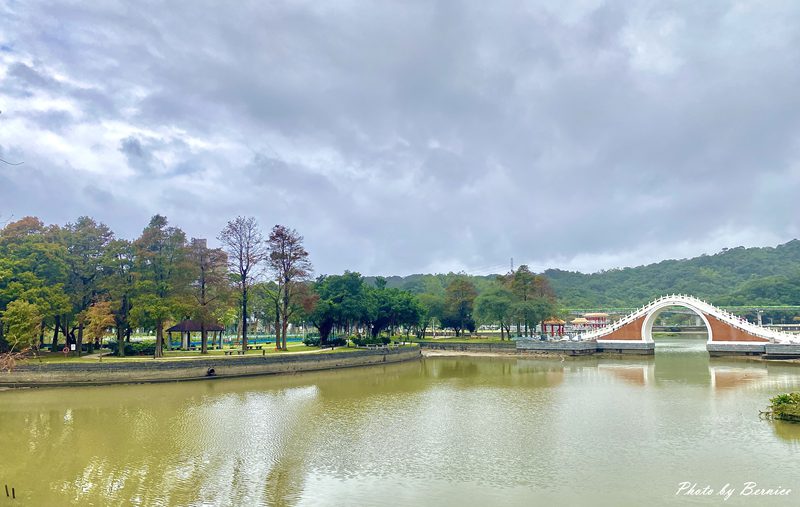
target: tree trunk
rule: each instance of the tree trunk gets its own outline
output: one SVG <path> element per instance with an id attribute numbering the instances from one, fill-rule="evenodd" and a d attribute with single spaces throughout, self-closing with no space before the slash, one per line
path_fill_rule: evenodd
<path id="1" fill-rule="evenodd" d="M 282 319 L 281 346 L 282 350 L 287 350 L 286 340 L 286 336 L 288 327 L 288 310 L 290 302 L 288 292 L 288 284 L 284 282 L 283 292 L 282 307 L 282 313 L 281 317 Z"/>
<path id="2" fill-rule="evenodd" d="M 54 332 L 52 341 L 51 346 L 51 352 L 58 352 L 58 341 L 59 331 L 61 320 L 60 315 L 56 315 L 54 323 Z"/>
<path id="3" fill-rule="evenodd" d="M 242 349 L 246 354 L 247 348 L 247 295 L 248 297 L 246 285 L 242 290 Z"/>
<path id="4" fill-rule="evenodd" d="M 117 340 L 118 350 L 123 351 L 120 353 L 117 354 L 124 357 L 124 346 L 123 341 L 130 342 L 130 328 L 128 320 L 129 309 L 129 303 L 127 293 L 122 298 L 120 309 L 120 316 L 117 323 Z"/>
<path id="5" fill-rule="evenodd" d="M 116 330 L 117 349 L 116 355 L 120 357 L 124 357 L 124 346 L 125 348 L 123 328 L 121 324 L 122 323 L 118 323 Z"/>
<path id="6" fill-rule="evenodd" d="M 208 333 L 205 326 L 205 322 L 201 322 L 201 354 L 208 354 Z"/>
<path id="7" fill-rule="evenodd" d="M 500 323 L 501 337 L 501 341 L 505 340 L 504 339 L 504 330 L 502 320 Z"/>
<path id="8" fill-rule="evenodd" d="M 83 331 L 84 327 L 82 323 L 80 323 L 78 327 L 78 334 L 76 346 L 76 355 L 81 356 L 82 351 L 83 335 Z"/>
<path id="9" fill-rule="evenodd" d="M 280 339 L 280 326 L 279 307 L 276 303 L 276 316 L 274 324 L 275 340 L 275 344 L 276 350 L 279 350 L 281 342 Z"/>
<path id="10" fill-rule="evenodd" d="M 163 357 L 163 322 L 160 318 L 157 322 L 156 331 L 156 341 L 154 354 L 154 358 L 158 358 Z"/>
<path id="11" fill-rule="evenodd" d="M 0 352 L 5 352 L 9 350 L 9 345 L 5 339 L 4 334 L 4 325 L 1 319 L 0 321 Z"/>

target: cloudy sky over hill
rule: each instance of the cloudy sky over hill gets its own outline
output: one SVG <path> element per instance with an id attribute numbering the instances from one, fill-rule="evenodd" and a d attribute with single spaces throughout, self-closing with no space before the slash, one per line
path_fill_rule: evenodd
<path id="1" fill-rule="evenodd" d="M 354 269 L 371 275 L 457 270 L 481 273 L 504 270 L 511 257 L 539 269 L 553 266 L 591 270 L 713 252 L 724 247 L 774 244 L 800 236 L 800 6 L 795 2 L 505 2 L 172 2 L 162 3 L 0 1 L 0 158 L 23 165 L 0 164 L 0 216 L 38 215 L 47 222 L 64 223 L 86 213 L 109 224 L 120 236 L 136 237 L 153 213 L 163 213 L 190 236 L 213 238 L 235 214 L 255 215 L 266 229 L 279 222 L 302 232 L 318 273 Z"/>

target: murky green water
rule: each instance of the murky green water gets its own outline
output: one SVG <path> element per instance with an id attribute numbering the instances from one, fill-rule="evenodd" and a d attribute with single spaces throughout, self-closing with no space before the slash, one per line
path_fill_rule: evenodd
<path id="1" fill-rule="evenodd" d="M 800 505 L 800 426 L 759 420 L 758 412 L 774 394 L 800 388 L 800 367 L 727 360 L 708 360 L 702 340 L 681 337 L 660 340 L 655 358 L 552 360 L 515 358 L 430 358 L 414 363 L 289 376 L 167 384 L 0 392 L 0 505 L 498 505 L 668 505 L 682 503 L 725 505 Z M 793 489 L 788 497 L 755 497 L 738 495 L 747 480 L 760 487 Z M 674 495 L 683 480 L 714 489 L 716 494 L 700 498 Z M 727 502 L 716 492 L 727 483 L 737 490 Z M 5 498 L 3 484 L 16 489 L 17 503 Z"/>

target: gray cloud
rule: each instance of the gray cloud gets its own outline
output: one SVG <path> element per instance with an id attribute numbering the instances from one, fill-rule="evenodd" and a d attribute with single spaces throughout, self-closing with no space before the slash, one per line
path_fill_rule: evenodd
<path id="1" fill-rule="evenodd" d="M 153 165 L 156 159 L 149 150 L 144 147 L 139 139 L 133 136 L 120 140 L 119 151 L 125 155 L 129 167 L 141 173 L 148 175 L 154 171 Z"/>
<path id="2" fill-rule="evenodd" d="M 62 184 L 123 235 L 136 235 L 152 213 L 164 213 L 193 236 L 213 238 L 227 219 L 237 214 L 255 214 L 265 227 L 284 222 L 303 233 L 320 272 L 354 269 L 370 273 L 407 273 L 436 269 L 503 270 L 511 256 L 540 268 L 550 265 L 591 269 L 702 253 L 728 246 L 773 243 L 797 236 L 800 130 L 800 8 L 792 4 L 604 2 L 542 3 L 508 1 L 491 3 L 429 2 L 327 4 L 282 2 L 236 7 L 177 2 L 137 7 L 39 2 L 0 7 L 8 28 L 0 38 L 0 141 L 8 153 L 23 156 L 33 171 L 26 177 L 4 174 L 0 196 L 15 215 L 34 213 L 61 223 L 77 216 L 75 206 L 35 196 Z"/>

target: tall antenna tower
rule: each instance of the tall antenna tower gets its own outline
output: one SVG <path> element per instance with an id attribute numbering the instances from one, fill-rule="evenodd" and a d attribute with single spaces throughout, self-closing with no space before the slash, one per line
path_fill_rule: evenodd
<path id="1" fill-rule="evenodd" d="M 514 261 L 512 256 L 510 259 L 510 272 L 513 273 L 514 271 Z"/>

